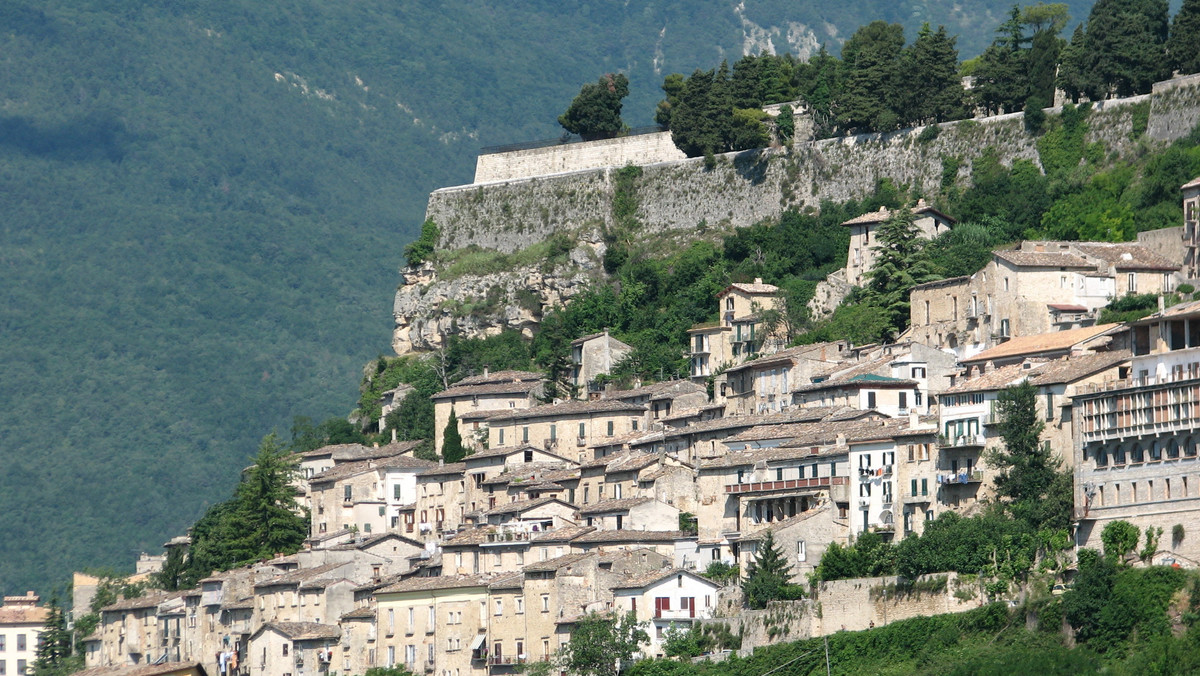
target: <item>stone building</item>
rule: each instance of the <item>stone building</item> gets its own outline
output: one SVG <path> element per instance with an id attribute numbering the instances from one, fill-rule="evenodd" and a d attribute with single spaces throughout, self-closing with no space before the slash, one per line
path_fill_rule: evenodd
<path id="1" fill-rule="evenodd" d="M 571 342 L 571 383 L 576 389 L 578 397 L 585 398 L 599 395 L 603 388 L 595 381 L 599 376 L 609 374 L 614 366 L 632 351 L 632 347 L 612 337 L 606 328 L 603 332 L 581 337 Z"/>
<path id="2" fill-rule="evenodd" d="M 851 229 L 846 271 L 846 281 L 853 286 L 865 286 L 867 274 L 874 268 L 877 248 L 877 232 L 882 224 L 892 217 L 892 212 L 885 207 L 880 207 L 879 211 L 868 213 L 846 221 L 842 225 Z M 920 238 L 933 239 L 948 231 L 957 221 L 928 205 L 921 198 L 916 206 L 912 207 L 914 218 L 913 224 L 918 228 Z"/>
<path id="3" fill-rule="evenodd" d="M 530 446 L 576 461 L 584 459 L 586 446 L 599 440 L 623 435 L 644 429 L 646 407 L 617 400 L 603 399 L 594 401 L 571 401 L 497 413 L 487 419 L 489 430 L 489 448 L 496 449 L 507 447 Z"/>
<path id="4" fill-rule="evenodd" d="M 688 330 L 690 375 L 693 380 L 702 382 L 725 366 L 740 364 L 761 351 L 771 352 L 778 349 L 779 337 L 767 334 L 762 328 L 764 311 L 778 309 L 778 287 L 763 283 L 762 278 L 756 278 L 753 283 L 733 283 L 716 295 L 720 319 L 716 322 L 695 325 Z"/>
<path id="5" fill-rule="evenodd" d="M 340 655 L 340 645 L 341 629 L 336 625 L 311 622 L 271 622 L 260 626 L 250 638 L 249 662 L 243 672 L 250 676 L 288 676 L 294 673 L 306 673 L 324 674 L 330 672 L 335 654 Z"/>
<path id="6" fill-rule="evenodd" d="M 494 578 L 480 575 L 415 577 L 375 591 L 377 619 L 377 651 L 375 665 L 384 667 L 401 666 L 418 673 L 447 670 L 462 675 L 487 673 L 488 647 L 486 643 L 488 624 L 487 606 L 489 585 Z"/>
<path id="7" fill-rule="evenodd" d="M 1117 297 L 1132 293 L 1161 293 L 1172 291 L 1180 280 L 1179 264 L 1138 243 L 1064 242 L 1022 242 L 1017 248 L 994 251 L 992 261 L 973 275 L 936 281 L 914 287 L 910 297 L 910 328 L 901 336 L 936 348 L 952 350 L 961 358 L 968 358 L 1011 339 L 1094 326 L 1100 310 Z"/>
<path id="8" fill-rule="evenodd" d="M 476 450 L 486 446 L 488 415 L 496 412 L 534 407 L 542 394 L 544 382 L 542 373 L 508 370 L 491 373 L 486 367 L 483 374 L 463 379 L 447 389 L 432 396 L 434 407 L 435 452 L 441 456 L 444 440 L 444 433 L 452 409 L 458 421 L 458 429 L 465 447 Z"/>
<path id="9" fill-rule="evenodd" d="M 614 590 L 613 608 L 619 613 L 632 612 L 638 622 L 645 626 L 650 639 L 648 644 L 639 651 L 643 657 L 662 657 L 667 630 L 673 627 L 686 631 L 696 620 L 710 618 L 718 604 L 719 585 L 688 570 L 677 568 L 669 568 L 664 570 L 655 570 L 629 578 L 619 583 Z"/>
<path id="10" fill-rule="evenodd" d="M 348 528 L 364 534 L 378 533 L 399 525 L 404 507 L 416 501 L 417 473 L 432 468 L 434 463 L 412 457 L 401 455 L 380 460 L 368 460 L 337 465 L 309 479 L 309 489 L 312 514 L 312 535 L 320 535 Z"/>

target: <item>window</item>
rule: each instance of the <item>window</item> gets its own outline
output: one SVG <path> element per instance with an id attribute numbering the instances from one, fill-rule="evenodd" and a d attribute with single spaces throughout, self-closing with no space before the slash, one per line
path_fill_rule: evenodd
<path id="1" fill-rule="evenodd" d="M 921 496 L 928 496 L 928 478 L 921 478 Z"/>
<path id="2" fill-rule="evenodd" d="M 876 393 L 872 391 L 867 393 L 867 408 L 874 409 L 877 405 Z"/>
<path id="3" fill-rule="evenodd" d="M 496 599 L 495 602 L 494 615 L 499 616 L 503 614 L 503 599 Z"/>
<path id="4" fill-rule="evenodd" d="M 1046 392 L 1045 397 L 1046 410 L 1045 413 L 1045 421 L 1052 421 L 1054 418 L 1054 394 L 1051 392 Z"/>
<path id="5" fill-rule="evenodd" d="M 344 486 L 344 501 L 352 501 L 352 486 L 348 484 Z"/>
<path id="6" fill-rule="evenodd" d="M 607 436 L 613 436 L 614 432 L 614 422 L 610 420 L 607 423 Z"/>
<path id="7" fill-rule="evenodd" d="M 402 486 L 399 484 L 393 484 L 393 496 L 395 500 L 401 500 L 402 496 Z"/>
<path id="8" fill-rule="evenodd" d="M 870 497 L 871 493 L 871 483 L 865 482 L 860 484 L 860 497 Z"/>
<path id="9" fill-rule="evenodd" d="M 395 646 L 388 646 L 387 661 L 387 666 L 391 667 L 395 665 Z"/>
<path id="10" fill-rule="evenodd" d="M 498 445 L 503 446 L 505 442 L 505 429 L 498 429 Z"/>
<path id="11" fill-rule="evenodd" d="M 524 605 L 522 596 L 515 599 L 515 613 L 519 615 L 524 614 Z"/>
<path id="12" fill-rule="evenodd" d="M 541 596 L 541 612 L 545 613 L 549 612 L 549 597 L 546 593 Z"/>
<path id="13" fill-rule="evenodd" d="M 436 612 L 434 606 L 428 606 L 428 615 L 426 631 L 431 633 L 436 625 Z"/>
<path id="14" fill-rule="evenodd" d="M 1127 293 L 1131 294 L 1136 293 L 1137 288 L 1136 283 L 1136 273 L 1130 272 L 1127 276 Z"/>
<path id="15" fill-rule="evenodd" d="M 585 423 L 581 421 L 578 425 L 578 437 L 582 439 L 586 437 L 585 428 Z"/>
<path id="16" fill-rule="evenodd" d="M 415 622 L 415 608 L 410 607 L 408 610 L 408 614 L 407 633 L 412 634 Z"/>
<path id="17" fill-rule="evenodd" d="M 522 431 L 522 443 L 529 443 L 529 426 L 523 426 Z"/>
<path id="18" fill-rule="evenodd" d="M 801 562 L 806 561 L 806 543 L 803 539 L 797 542 L 797 560 Z"/>
<path id="19" fill-rule="evenodd" d="M 289 653 L 289 648 L 290 644 L 286 642 L 282 644 L 282 656 L 286 657 Z"/>
<path id="20" fill-rule="evenodd" d="M 557 441 L 557 428 L 556 424 L 551 424 L 549 433 L 551 441 Z"/>
<path id="21" fill-rule="evenodd" d="M 907 392 L 898 392 L 899 402 L 899 408 L 903 410 L 908 408 L 907 401 Z"/>

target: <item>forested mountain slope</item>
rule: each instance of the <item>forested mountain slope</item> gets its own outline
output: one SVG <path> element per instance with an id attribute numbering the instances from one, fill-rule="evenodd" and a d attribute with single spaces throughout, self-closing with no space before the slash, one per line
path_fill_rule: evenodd
<path id="1" fill-rule="evenodd" d="M 947 0 L 895 3 L 862 0 L 830 8 L 816 1 L 552 2 L 237 0 L 8 0 L 0 5 L 0 339 L 0 537 L 0 587 L 5 593 L 61 581 L 71 569 L 88 564 L 120 565 L 186 527 L 211 502 L 224 496 L 261 435 L 302 413 L 318 418 L 342 412 L 364 361 L 387 349 L 391 291 L 403 244 L 413 236 L 431 188 L 468 181 L 479 145 L 559 135 L 554 119 L 582 84 L 609 70 L 629 73 L 632 91 L 624 113 L 630 125 L 650 122 L 662 78 L 764 46 L 800 52 L 826 40 L 833 49 L 858 26 L 874 18 L 903 22 L 911 32 L 925 19 L 959 34 L 962 57 L 979 53 L 1008 5 L 1000 0 L 971 3 L 969 11 Z M 1088 3 L 1072 2 L 1072 15 L 1083 17 Z"/>

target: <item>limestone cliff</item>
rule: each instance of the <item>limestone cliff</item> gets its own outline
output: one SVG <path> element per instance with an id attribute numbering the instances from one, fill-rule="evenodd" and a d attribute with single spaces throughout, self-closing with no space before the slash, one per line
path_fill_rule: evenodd
<path id="1" fill-rule="evenodd" d="M 610 166 L 558 174 L 548 163 L 542 176 L 442 189 L 431 193 L 426 214 L 440 227 L 442 249 L 492 253 L 493 259 L 523 261 L 499 271 L 475 272 L 460 259 L 450 280 L 439 265 L 406 271 L 396 298 L 394 346 L 398 354 L 429 349 L 440 343 L 440 334 L 455 329 L 468 336 L 493 334 L 507 328 L 531 332 L 542 309 L 571 297 L 588 280 L 604 275 L 597 262 L 603 256 L 602 232 L 611 225 L 616 169 Z M 1005 165 L 1021 158 L 1039 162 L 1035 137 L 1026 132 L 1021 113 L 941 124 L 936 135 L 919 129 L 798 143 L 791 147 L 727 154 L 708 170 L 700 158 L 647 164 L 633 184 L 638 204 L 639 236 L 659 242 L 688 240 L 702 231 L 721 231 L 777 217 L 787 208 L 818 208 L 823 200 L 842 201 L 867 195 L 882 177 L 927 194 L 936 194 L 947 180 L 965 183 L 972 163 L 987 147 L 994 147 Z M 1200 76 L 1190 76 L 1156 84 L 1153 94 L 1094 103 L 1085 141 L 1102 143 L 1110 155 L 1124 156 L 1138 151 L 1147 142 L 1168 142 L 1186 134 L 1200 122 Z M 570 238 L 571 258 L 550 269 L 530 257 L 551 238 Z M 822 291 L 815 309 L 830 310 L 845 291 L 835 283 Z M 1144 135 L 1134 133 L 1136 111 L 1150 110 Z M 531 174 L 538 174 L 537 163 L 524 155 L 518 159 Z"/>

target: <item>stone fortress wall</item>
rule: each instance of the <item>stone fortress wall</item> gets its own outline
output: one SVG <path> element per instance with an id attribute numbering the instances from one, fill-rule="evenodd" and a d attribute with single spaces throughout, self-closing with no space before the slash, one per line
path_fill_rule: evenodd
<path id="1" fill-rule="evenodd" d="M 439 248 L 453 250 L 471 247 L 509 254 L 526 249 L 556 233 L 566 233 L 578 244 L 568 266 L 550 271 L 533 268 L 442 281 L 433 267 L 409 275 L 397 291 L 393 312 L 396 324 L 392 344 L 398 354 L 437 348 L 441 334 L 455 326 L 469 337 L 529 327 L 529 311 L 513 300 L 521 289 L 540 295 L 543 306 L 564 302 L 596 272 L 594 260 L 603 256 L 602 232 L 611 224 L 615 174 L 623 166 L 613 160 L 644 152 L 650 139 L 638 136 L 576 144 L 557 149 L 492 154 L 493 175 L 526 176 L 488 183 L 442 188 L 430 194 L 426 213 L 440 228 Z M 993 145 L 1005 165 L 1022 158 L 1039 163 L 1035 137 L 1025 131 L 1022 113 L 941 124 L 935 139 L 919 141 L 923 128 L 816 141 L 799 141 L 791 147 L 730 153 L 719 157 L 715 168 L 705 169 L 702 157 L 647 163 L 634 183 L 643 237 L 688 238 L 705 224 L 716 228 L 741 227 L 778 216 L 787 208 L 818 208 L 823 200 L 843 201 L 868 195 L 882 177 L 932 194 L 941 188 L 944 157 L 958 160 L 957 181 L 967 181 L 972 162 Z M 1200 121 L 1200 74 L 1159 82 L 1148 95 L 1097 102 L 1088 121 L 1087 143 L 1102 142 L 1108 152 L 1123 155 L 1137 152 L 1146 139 L 1133 137 L 1135 104 L 1150 103 L 1146 138 L 1167 143 L 1188 134 Z M 509 299 L 495 316 L 459 317 L 444 309 L 447 300 L 476 300 L 463 294 L 500 285 Z M 560 160 L 582 165 L 588 157 L 604 166 L 544 175 L 527 175 L 553 169 L 554 152 L 574 153 Z M 808 116 L 798 115 L 798 137 L 805 138 L 804 121 Z M 664 133 L 655 143 L 669 143 L 669 134 Z M 839 299 L 831 295 L 824 303 L 832 306 Z"/>

